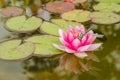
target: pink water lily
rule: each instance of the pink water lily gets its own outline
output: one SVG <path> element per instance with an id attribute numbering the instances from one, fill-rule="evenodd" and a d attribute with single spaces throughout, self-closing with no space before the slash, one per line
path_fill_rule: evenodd
<path id="1" fill-rule="evenodd" d="M 101 43 L 96 43 L 92 44 L 95 40 L 98 35 L 96 35 L 91 29 L 90 31 L 86 33 L 85 29 L 83 25 L 79 26 L 77 26 L 73 28 L 73 27 L 70 26 L 67 31 L 68 32 L 65 32 L 61 29 L 59 30 L 60 38 L 59 37 L 61 44 L 62 42 L 62 45 L 56 44 L 53 45 L 58 49 L 66 52 L 69 53 L 76 55 L 78 57 L 83 58 L 88 56 L 86 52 L 91 51 L 93 51 L 97 49 L 101 46 Z M 79 34 L 81 34 L 86 34 L 80 39 L 77 38 L 81 35 Z"/>

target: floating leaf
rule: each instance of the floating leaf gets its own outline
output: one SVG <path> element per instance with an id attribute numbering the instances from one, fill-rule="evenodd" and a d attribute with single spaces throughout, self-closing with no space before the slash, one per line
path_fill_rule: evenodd
<path id="1" fill-rule="evenodd" d="M 8 29 L 8 30 L 22 33 L 25 33 L 33 31 L 40 27 L 40 26 L 42 22 L 43 21 L 39 18 L 33 16 L 27 19 L 26 16 L 22 15 L 24 16 L 21 16 L 13 17 L 7 20 L 6 25 L 6 29 Z"/>
<path id="2" fill-rule="evenodd" d="M 80 22 L 85 22 L 90 20 L 90 16 L 89 18 L 91 12 L 82 10 L 72 10 L 74 11 L 70 11 L 62 14 L 61 17 L 66 20 L 68 20 Z"/>
<path id="3" fill-rule="evenodd" d="M 120 0 L 95 0 L 99 2 L 111 3 L 120 3 Z"/>
<path id="4" fill-rule="evenodd" d="M 20 40 L 14 39 L 16 40 L 11 40 L 3 42 L 0 43 L 0 59 L 9 60 L 16 60 L 25 58 L 31 55 L 34 51 L 34 44 L 30 43 L 27 42 L 27 43 L 20 44 L 23 42 Z"/>
<path id="5" fill-rule="evenodd" d="M 6 7 L 8 8 L 3 8 L 0 13 L 7 17 L 14 16 L 22 15 L 24 11 L 22 8 L 16 7 Z"/>
<path id="6" fill-rule="evenodd" d="M 43 44 L 52 44 L 53 42 L 60 43 L 58 37 L 47 35 L 35 35 L 37 36 L 33 36 L 26 39 L 24 40 L 27 42 L 35 43 L 36 45 L 36 43 Z"/>
<path id="7" fill-rule="evenodd" d="M 58 31 L 60 27 L 58 25 L 48 22 L 44 22 L 41 26 L 41 28 L 40 29 L 44 32 L 52 35 L 56 35 L 59 36 Z"/>
<path id="8" fill-rule="evenodd" d="M 50 2 L 46 4 L 46 9 L 51 12 L 58 13 L 62 13 L 70 11 L 74 9 L 75 8 L 74 4 L 66 2 L 58 1 L 54 1 L 56 2 Z"/>
<path id="9" fill-rule="evenodd" d="M 62 53 L 61 52 L 61 51 L 57 49 L 52 45 L 55 43 L 60 43 L 58 37 L 48 35 L 44 35 L 42 36 L 34 36 L 29 38 L 24 41 L 29 42 L 30 42 L 34 43 L 36 48 L 34 54 L 46 56 L 50 56 L 58 54 Z"/>
<path id="10" fill-rule="evenodd" d="M 116 3 L 100 3 L 96 5 L 93 7 L 95 10 L 110 12 L 120 12 L 120 5 Z"/>
<path id="11" fill-rule="evenodd" d="M 51 21 L 56 24 L 60 26 L 60 27 L 65 30 L 69 27 L 67 26 L 74 26 L 72 27 L 77 26 L 81 25 L 81 23 L 71 21 L 67 21 L 63 19 L 52 19 Z"/>
<path id="12" fill-rule="evenodd" d="M 120 16 L 114 13 L 106 12 L 93 12 L 90 17 L 92 18 L 92 22 L 100 24 L 111 24 L 116 23 L 120 21 Z"/>

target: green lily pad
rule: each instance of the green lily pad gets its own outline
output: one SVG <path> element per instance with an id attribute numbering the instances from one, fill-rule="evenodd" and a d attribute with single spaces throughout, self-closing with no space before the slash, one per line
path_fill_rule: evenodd
<path id="1" fill-rule="evenodd" d="M 9 60 L 16 60 L 25 58 L 31 55 L 34 51 L 34 44 L 29 42 L 21 44 L 22 42 L 22 40 L 20 40 L 14 39 L 16 40 L 11 40 L 3 42 L 0 43 L 0 59 Z"/>
<path id="2" fill-rule="evenodd" d="M 93 7 L 94 9 L 100 11 L 113 12 L 120 12 L 120 5 L 116 3 L 100 3 L 96 5 Z"/>
<path id="3" fill-rule="evenodd" d="M 60 26 L 62 29 L 66 30 L 69 26 L 73 26 L 73 27 L 81 25 L 81 23 L 71 21 L 67 21 L 63 19 L 52 19 L 51 21 L 56 24 Z"/>
<path id="4" fill-rule="evenodd" d="M 90 17 L 92 18 L 92 22 L 100 24 L 111 24 L 116 23 L 120 21 L 120 16 L 114 13 L 108 12 L 93 12 Z"/>
<path id="5" fill-rule="evenodd" d="M 37 55 L 48 56 L 57 55 L 55 54 L 60 54 L 61 52 L 61 51 L 57 49 L 52 45 L 55 43 L 59 44 L 60 42 L 59 43 L 59 38 L 54 36 L 46 35 L 42 35 L 44 36 L 34 36 L 29 38 L 24 41 L 29 42 L 30 42 L 34 43 L 36 48 L 35 49 L 35 50 L 34 54 Z"/>
<path id="6" fill-rule="evenodd" d="M 120 3 L 120 0 L 95 0 L 99 2 L 111 3 Z"/>
<path id="7" fill-rule="evenodd" d="M 60 43 L 58 37 L 47 35 L 35 35 L 37 36 L 33 36 L 26 39 L 24 40 L 27 42 L 35 43 L 36 45 L 36 43 L 43 44 L 50 44 L 54 42 L 59 43 Z"/>
<path id="8" fill-rule="evenodd" d="M 26 16 L 22 15 L 22 16 L 13 17 L 7 20 L 6 24 L 5 28 L 6 26 L 6 30 L 7 28 L 8 30 L 17 32 L 21 33 L 25 33 L 33 31 L 39 28 L 42 22 L 42 20 L 41 19 L 34 16 L 31 17 L 27 19 Z"/>
<path id="9" fill-rule="evenodd" d="M 91 12 L 83 10 L 73 10 L 62 14 L 61 17 L 66 20 L 74 21 L 81 22 L 85 22 L 90 20 L 90 17 L 89 16 Z"/>
<path id="10" fill-rule="evenodd" d="M 43 32 L 48 34 L 53 35 L 59 36 L 58 31 L 60 28 L 58 25 L 48 22 L 44 22 L 41 26 L 40 28 Z"/>

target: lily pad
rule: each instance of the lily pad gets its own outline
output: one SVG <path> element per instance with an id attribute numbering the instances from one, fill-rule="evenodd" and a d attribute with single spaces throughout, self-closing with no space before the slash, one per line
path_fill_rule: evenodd
<path id="1" fill-rule="evenodd" d="M 75 8 L 74 4 L 66 2 L 60 1 L 56 1 L 54 2 L 50 2 L 46 4 L 46 10 L 50 11 L 51 12 L 58 13 L 62 13 L 70 11 L 74 9 L 75 9 Z"/>
<path id="2" fill-rule="evenodd" d="M 90 16 L 89 18 L 91 12 L 83 10 L 72 10 L 74 11 L 70 11 L 62 14 L 61 17 L 66 20 L 74 21 L 81 22 L 85 22 L 90 20 Z"/>
<path id="3" fill-rule="evenodd" d="M 113 12 L 120 12 L 120 5 L 116 3 L 100 3 L 96 5 L 93 7 L 94 9 L 100 11 Z"/>
<path id="4" fill-rule="evenodd" d="M 37 36 L 33 36 L 26 39 L 24 40 L 27 42 L 35 43 L 36 45 L 36 43 L 43 44 L 50 44 L 54 42 L 59 43 L 58 37 L 53 36 L 49 35 L 35 35 Z"/>
<path id="5" fill-rule="evenodd" d="M 34 54 L 38 55 L 47 56 L 52 56 L 57 54 L 61 54 L 62 52 L 54 47 L 53 45 L 54 43 L 58 43 L 59 45 L 60 41 L 59 43 L 59 38 L 54 36 L 46 35 L 42 35 L 44 36 L 34 36 L 29 38 L 24 41 L 29 42 L 30 42 L 34 43 L 36 48 Z"/>
<path id="6" fill-rule="evenodd" d="M 59 36 L 58 31 L 60 28 L 58 25 L 48 22 L 45 22 L 41 25 L 40 30 L 41 30 L 45 33 L 53 35 Z"/>
<path id="7" fill-rule="evenodd" d="M 110 3 L 120 3 L 120 0 L 95 0 L 99 2 Z"/>
<path id="8" fill-rule="evenodd" d="M 21 44 L 22 42 L 22 40 L 13 39 L 15 40 L 11 40 L 3 42 L 0 43 L 0 59 L 9 60 L 16 60 L 26 58 L 29 56 L 34 52 L 34 48 L 35 48 L 33 43 L 28 42 L 26 43 Z"/>
<path id="9" fill-rule="evenodd" d="M 6 24 L 5 28 L 6 26 L 6 30 L 7 28 L 8 30 L 17 32 L 21 33 L 25 33 L 33 31 L 39 28 L 42 22 L 42 20 L 41 19 L 34 16 L 31 17 L 27 19 L 26 16 L 22 15 L 22 16 L 13 17 L 7 20 Z"/>
<path id="10" fill-rule="evenodd" d="M 111 24 L 116 23 L 120 21 L 120 16 L 114 13 L 108 12 L 93 12 L 90 17 L 92 18 L 92 22 L 100 24 Z"/>
<path id="11" fill-rule="evenodd" d="M 68 26 L 74 26 L 72 27 L 77 26 L 81 25 L 81 23 L 70 21 L 69 21 L 62 19 L 52 19 L 51 21 L 55 24 L 59 25 L 61 28 L 65 30 L 68 29 Z"/>
<path id="12" fill-rule="evenodd" d="M 22 8 L 16 7 L 6 7 L 8 8 L 3 8 L 0 13 L 3 15 L 7 17 L 14 16 L 18 16 L 23 14 L 24 10 Z"/>

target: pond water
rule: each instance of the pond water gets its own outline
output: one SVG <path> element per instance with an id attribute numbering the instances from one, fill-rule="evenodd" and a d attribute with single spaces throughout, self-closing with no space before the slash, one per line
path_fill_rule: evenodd
<path id="1" fill-rule="evenodd" d="M 76 74 L 70 73 L 66 71 L 64 71 L 57 67 L 58 63 L 58 61 L 57 59 L 47 58 L 42 58 L 34 57 L 28 60 L 24 61 L 8 61 L 0 60 L 0 80 L 42 80 L 63 80 L 120 80 L 120 23 L 118 23 L 110 25 L 100 25 L 89 22 L 87 23 L 82 23 L 88 27 L 93 25 L 96 26 L 97 26 L 97 32 L 100 32 L 106 36 L 104 37 L 106 38 L 99 40 L 103 42 L 102 48 L 98 51 L 95 51 L 94 54 L 95 54 L 99 57 L 100 61 L 101 62 L 95 63 L 93 65 L 96 69 L 95 71 L 89 72 L 90 71 L 79 74 Z M 10 37 L 14 34 L 12 33 L 11 33 L 4 29 L 3 27 L 4 25 L 2 20 L 0 23 L 0 39 L 1 41 Z M 85 8 L 86 9 L 90 9 L 91 11 L 91 5 L 94 3 L 92 2 L 93 1 L 89 2 Z"/>

